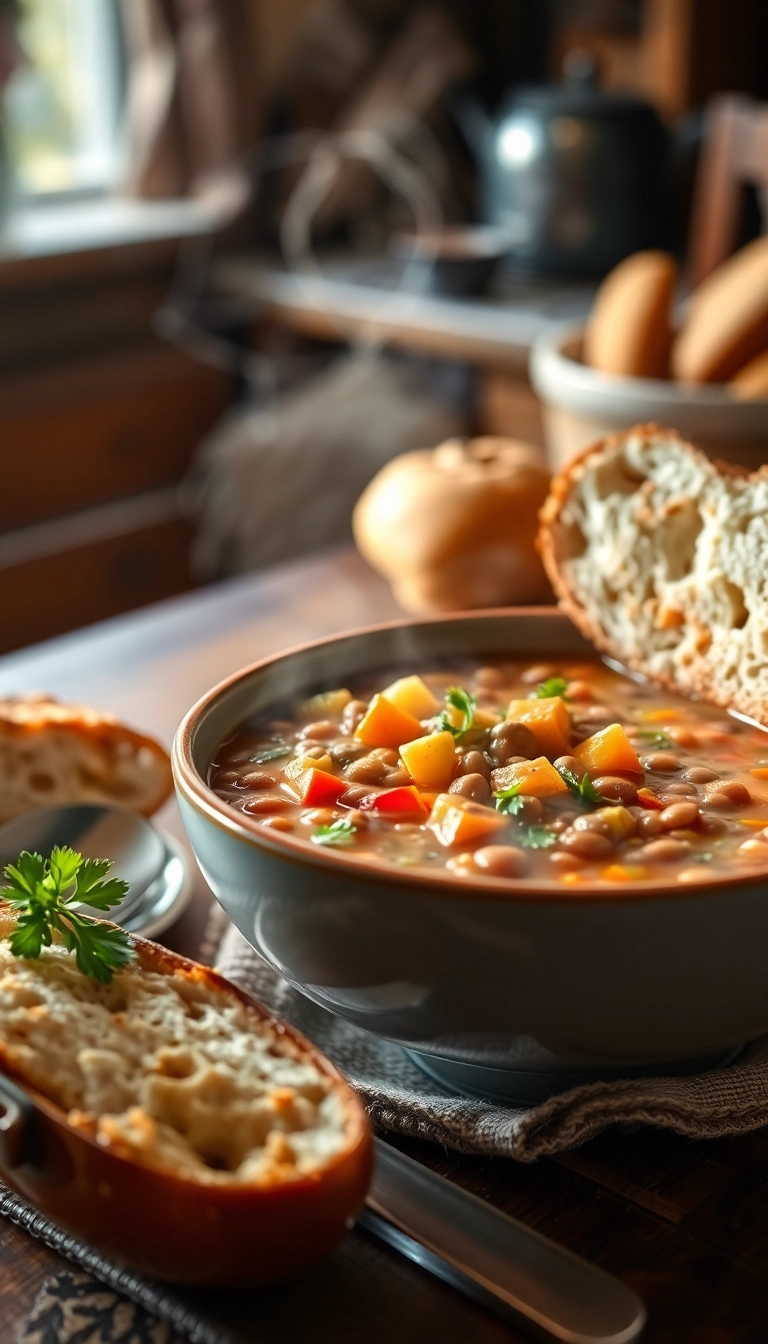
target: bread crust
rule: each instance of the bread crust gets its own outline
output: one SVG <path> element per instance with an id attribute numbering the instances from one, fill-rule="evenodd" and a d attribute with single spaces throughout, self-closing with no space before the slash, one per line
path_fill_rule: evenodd
<path id="1" fill-rule="evenodd" d="M 610 435 L 585 449 L 555 477 L 541 513 L 537 547 L 561 609 L 596 647 L 631 670 L 681 694 L 697 696 L 768 727 L 768 609 L 757 572 L 755 585 L 745 577 L 741 548 L 726 548 L 730 518 L 733 529 L 748 533 L 755 519 L 761 537 L 768 493 L 768 464 L 753 473 L 727 463 L 713 462 L 676 432 L 652 422 Z M 620 551 L 632 546 L 628 520 L 642 519 L 637 536 L 648 542 L 656 563 L 662 554 L 662 529 L 674 513 L 688 507 L 703 510 L 703 524 L 681 573 L 666 581 L 646 572 L 641 583 L 609 593 L 603 577 Z M 610 519 L 600 536 L 574 536 L 575 515 L 596 518 L 602 506 L 594 488 L 600 474 L 627 463 L 638 473 L 635 491 L 624 479 L 614 495 L 621 506 L 600 516 Z M 671 465 L 695 478 L 700 487 L 689 497 L 658 498 L 654 485 Z M 732 611 L 719 620 L 716 600 L 723 594 L 733 603 Z M 702 556 L 711 554 L 710 568 L 702 579 Z M 679 562 L 680 549 L 670 557 Z M 579 556 L 573 549 L 585 543 Z"/>
<path id="2" fill-rule="evenodd" d="M 94 802 L 117 803 L 148 817 L 169 798 L 173 786 L 168 754 L 159 742 L 122 725 L 116 718 L 87 706 L 66 704 L 44 695 L 0 698 L 0 824 L 31 809 L 65 803 Z"/>
<path id="3" fill-rule="evenodd" d="M 282 1173 L 278 1159 L 273 1178 L 254 1183 L 239 1181 L 204 1181 L 172 1167 L 141 1161 L 125 1142 L 113 1142 L 97 1125 L 99 1116 L 67 1111 L 31 1083 L 20 1053 L 0 1037 L 0 1093 L 3 1097 L 3 1076 L 21 1085 L 35 1110 L 27 1124 L 36 1144 L 36 1161 L 16 1163 L 10 1150 L 0 1145 L 0 1172 L 4 1180 L 51 1219 L 107 1254 L 153 1276 L 203 1287 L 235 1286 L 263 1282 L 298 1270 L 332 1249 L 361 1205 L 370 1181 L 373 1151 L 370 1131 L 363 1105 L 336 1068 L 299 1033 L 216 972 L 146 940 L 131 937 L 138 961 L 115 976 L 114 989 L 121 994 L 121 977 L 149 973 L 188 983 L 244 1010 L 251 1030 L 267 1039 L 271 1050 L 311 1064 L 337 1099 L 344 1119 L 344 1141 L 341 1149 L 325 1155 L 317 1169 Z M 0 902 L 0 934 L 8 935 L 15 920 L 9 907 Z"/>

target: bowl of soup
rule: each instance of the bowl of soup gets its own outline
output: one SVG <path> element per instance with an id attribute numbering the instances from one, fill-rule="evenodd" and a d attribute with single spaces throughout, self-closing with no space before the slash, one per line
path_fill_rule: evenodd
<path id="1" fill-rule="evenodd" d="M 357 1026 L 401 1044 L 420 1066 L 449 1088 L 530 1101 L 580 1081 L 655 1071 L 694 1071 L 725 1059 L 768 1027 L 768 984 L 764 971 L 768 929 L 768 732 L 702 702 L 682 699 L 600 660 L 565 617 L 547 608 L 395 623 L 336 637 L 277 655 L 236 674 L 206 695 L 185 717 L 174 743 L 173 768 L 183 819 L 203 873 L 228 915 L 263 958 L 311 1000 Z"/>

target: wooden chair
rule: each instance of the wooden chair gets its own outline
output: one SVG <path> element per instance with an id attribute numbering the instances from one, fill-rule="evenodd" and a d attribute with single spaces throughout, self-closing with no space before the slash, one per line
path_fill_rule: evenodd
<path id="1" fill-rule="evenodd" d="M 741 95 L 722 95 L 712 99 L 707 108 L 700 162 L 697 173 L 691 220 L 689 263 L 692 285 L 696 285 L 735 249 L 742 201 L 742 186 L 749 184 L 757 189 L 763 216 L 763 230 L 768 232 L 768 104 L 761 104 Z"/>

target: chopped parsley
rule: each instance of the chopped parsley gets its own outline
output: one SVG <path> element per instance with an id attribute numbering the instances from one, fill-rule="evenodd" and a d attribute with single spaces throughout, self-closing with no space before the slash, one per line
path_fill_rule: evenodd
<path id="1" fill-rule="evenodd" d="M 524 804 L 524 800 L 520 793 L 521 784 L 516 784 L 507 789 L 495 792 L 493 796 L 496 800 L 496 809 L 503 814 L 513 815 L 517 815 L 522 811 Z"/>
<path id="2" fill-rule="evenodd" d="M 546 826 L 542 824 L 533 824 L 516 832 L 514 836 L 514 842 L 524 848 L 539 849 L 551 847 L 557 843 L 557 835 Z"/>
<path id="3" fill-rule="evenodd" d="M 568 682 L 563 677 L 555 676 L 548 679 L 537 685 L 532 698 L 552 698 L 557 697 L 567 700 L 565 693 Z"/>
<path id="4" fill-rule="evenodd" d="M 643 743 L 661 749 L 669 749 L 673 747 L 674 743 L 667 733 L 659 730 L 645 729 L 640 728 L 635 731 L 636 736 L 640 738 Z"/>
<path id="5" fill-rule="evenodd" d="M 352 843 L 357 829 L 353 822 L 346 818 L 340 818 L 328 825 L 321 825 L 314 830 L 311 836 L 312 842 L 319 845 L 343 847 Z"/>
<path id="6" fill-rule="evenodd" d="M 283 758 L 291 754 L 291 748 L 287 746 L 278 746 L 278 747 L 262 750 L 249 759 L 251 762 L 257 764 L 265 764 L 269 762 Z"/>
<path id="7" fill-rule="evenodd" d="M 450 687 L 447 691 L 445 697 L 447 708 L 441 712 L 439 720 L 439 731 L 449 731 L 458 742 L 470 729 L 477 706 L 477 697 L 463 688 L 457 687 Z M 457 710 L 461 716 L 461 722 L 457 727 L 452 721 L 448 712 L 449 707 Z"/>
<path id="8" fill-rule="evenodd" d="M 558 772 L 572 794 L 581 801 L 588 804 L 603 805 L 611 804 L 611 800 L 600 794 L 586 773 L 579 779 L 575 773 L 566 767 L 560 767 Z"/>

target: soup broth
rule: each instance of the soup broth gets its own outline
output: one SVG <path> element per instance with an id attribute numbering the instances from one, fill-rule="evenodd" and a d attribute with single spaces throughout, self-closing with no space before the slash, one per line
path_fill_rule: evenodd
<path id="1" fill-rule="evenodd" d="M 768 867 L 768 734 L 708 705 L 678 698 L 591 661 L 488 660 L 412 672 L 407 669 L 344 688 L 331 688 L 277 714 L 248 723 L 222 743 L 210 768 L 209 784 L 227 804 L 267 829 L 287 832 L 314 845 L 387 866 L 447 871 L 462 878 L 572 890 L 648 884 L 696 884 Z"/>

